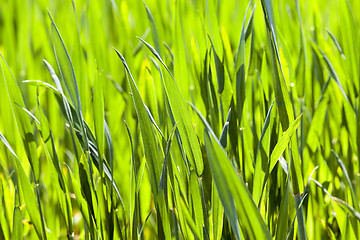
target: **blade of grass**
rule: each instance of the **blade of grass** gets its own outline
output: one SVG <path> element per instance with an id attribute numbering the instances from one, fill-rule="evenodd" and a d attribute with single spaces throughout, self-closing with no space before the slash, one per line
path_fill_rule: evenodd
<path id="1" fill-rule="evenodd" d="M 238 219 L 241 223 L 251 239 L 271 239 L 271 235 L 254 202 L 244 183 L 235 171 L 233 167 L 217 139 L 213 137 L 210 138 L 209 132 L 205 131 L 205 145 L 209 160 L 211 170 L 219 196 L 224 207 L 225 213 L 229 220 L 232 228 L 237 239 L 241 239 L 239 230 Z"/>
<path id="2" fill-rule="evenodd" d="M 0 53 L 1 58 L 0 62 L 0 66 L 4 83 L 6 87 L 8 96 L 13 114 L 15 118 L 17 128 L 23 143 L 27 157 L 29 161 L 37 182 L 39 181 L 40 173 L 40 168 L 39 161 L 37 156 L 35 139 L 32 131 L 32 127 L 27 113 L 17 106 L 14 106 L 17 104 L 21 106 L 25 106 L 20 90 L 17 84 L 14 76 L 11 71 L 9 66 L 5 60 L 2 54 Z M 6 73 L 2 62 L 3 60 L 8 70 Z"/>
<path id="3" fill-rule="evenodd" d="M 143 40 L 144 39 L 139 38 L 155 56 L 164 66 L 167 70 L 172 78 L 172 80 L 166 77 L 164 79 L 164 85 L 170 104 L 175 119 L 178 123 L 178 127 L 183 145 L 192 166 L 196 169 L 198 176 L 202 174 L 204 168 L 202 158 L 199 142 L 198 142 L 194 128 L 192 124 L 191 118 L 179 89 L 175 80 L 169 70 L 160 56 L 152 46 Z"/>
<path id="4" fill-rule="evenodd" d="M 15 164 L 17 176 L 20 184 L 21 192 L 23 194 L 25 203 L 26 205 L 26 209 L 28 213 L 35 228 L 37 234 L 40 239 L 46 238 L 46 233 L 44 224 L 41 220 L 40 210 L 39 209 L 33 187 L 28 178 L 26 174 L 22 164 L 15 153 L 10 145 L 0 131 L 0 138 L 1 140 L 13 155 L 15 160 Z"/>
<path id="5" fill-rule="evenodd" d="M 15 188 L 14 206 L 13 221 L 13 230 L 11 239 L 14 240 L 18 240 L 23 239 L 23 234 L 22 219 L 20 207 L 20 199 L 17 188 Z"/>
<path id="6" fill-rule="evenodd" d="M 151 12 L 147 5 L 146 6 L 145 0 L 143 0 L 143 3 L 145 7 L 148 19 L 150 23 L 150 27 L 153 41 L 154 41 L 155 48 L 156 50 L 159 54 L 161 57 L 161 52 L 160 47 L 158 34 L 155 22 Z"/>
<path id="7" fill-rule="evenodd" d="M 358 199 L 355 188 L 350 178 L 346 168 L 343 162 L 339 157 L 337 153 L 333 150 L 332 151 L 332 152 L 335 156 L 339 164 L 341 169 L 343 172 L 347 182 L 350 188 L 352 195 L 352 197 L 355 207 L 356 210 L 359 210 L 359 204 Z"/>
<path id="8" fill-rule="evenodd" d="M 302 119 L 302 113 L 301 115 L 294 120 L 294 121 L 285 132 L 278 142 L 273 150 L 271 155 L 270 158 L 269 168 L 269 172 L 271 172 L 275 166 L 275 165 L 287 146 L 290 142 L 292 136 L 295 132 L 300 123 L 301 117 Z"/>
<path id="9" fill-rule="evenodd" d="M 273 83 L 278 110 L 279 112 L 281 125 L 283 130 L 288 129 L 289 125 L 294 121 L 294 113 L 292 104 L 288 93 L 286 84 L 280 60 L 279 52 L 276 39 L 275 32 L 275 26 L 273 21 L 272 2 L 268 0 L 261 0 L 269 42 L 271 54 L 271 58 L 273 74 L 274 78 Z M 293 147 L 292 156 L 293 164 L 291 164 L 291 181 L 293 190 L 295 195 L 299 196 L 302 191 L 304 186 L 303 181 L 301 167 L 297 142 L 297 138 L 293 136 L 292 140 L 292 149 Z M 299 225 L 299 237 L 301 240 L 306 239 L 306 235 L 305 224 L 301 221 L 303 218 L 303 213 L 301 209 L 298 215 Z M 270 173 L 271 171 L 271 163 L 275 161 L 270 160 Z M 298 207 L 297 202 L 295 207 Z"/>
<path id="10" fill-rule="evenodd" d="M 162 212 L 164 211 L 159 208 L 159 198 L 158 200 L 159 192 L 159 183 L 161 175 L 161 165 L 159 149 L 157 143 L 150 119 L 149 118 L 142 99 L 132 76 L 124 58 L 115 48 L 116 52 L 122 62 L 127 73 L 129 77 L 128 80 L 132 92 L 132 96 L 139 121 L 140 126 L 140 130 L 143 141 L 143 145 L 145 152 L 145 156 L 150 170 L 151 188 L 152 192 L 155 202 L 156 209 Z M 158 229 L 160 237 L 162 235 L 167 238 L 170 238 L 171 234 L 169 231 L 169 225 L 166 225 L 166 221 L 168 221 L 168 218 L 161 218 L 160 222 L 163 221 L 163 229 Z M 168 214 L 158 212 L 158 213 L 164 216 Z"/>
<path id="11" fill-rule="evenodd" d="M 272 109 L 274 104 L 274 101 L 273 101 L 266 116 L 263 128 L 261 134 L 259 142 L 256 153 L 255 162 L 255 168 L 253 184 L 253 193 L 252 195 L 256 204 L 259 205 L 261 201 L 263 182 L 264 179 L 265 181 L 266 170 L 263 166 L 263 161 L 265 161 L 261 155 L 259 158 L 259 151 L 262 147 L 262 142 L 264 137 L 267 132 L 268 128 L 270 124 L 271 116 Z"/>

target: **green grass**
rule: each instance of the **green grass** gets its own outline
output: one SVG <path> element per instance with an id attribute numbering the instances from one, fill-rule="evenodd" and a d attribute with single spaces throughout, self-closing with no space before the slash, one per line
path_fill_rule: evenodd
<path id="1" fill-rule="evenodd" d="M 0 214 L 0 239 L 302 239 L 360 239 L 360 163 L 360 119 L 359 115 L 360 57 L 359 2 L 354 0 L 313 1 L 267 0 L 237 1 L 224 0 L 138 1 L 115 0 L 105 1 L 79 1 L 0 0 Z"/>

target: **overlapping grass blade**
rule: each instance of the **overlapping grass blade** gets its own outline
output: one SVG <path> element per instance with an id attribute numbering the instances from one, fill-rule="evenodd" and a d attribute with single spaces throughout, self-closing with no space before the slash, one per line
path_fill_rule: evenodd
<path id="1" fill-rule="evenodd" d="M 180 133 L 183 146 L 192 166 L 196 169 L 198 176 L 202 174 L 204 168 L 202 158 L 200 147 L 192 123 L 191 118 L 179 89 L 172 75 L 169 70 L 160 56 L 152 46 L 146 42 L 144 40 L 140 39 L 155 56 L 164 66 L 167 70 L 173 79 L 169 79 L 168 77 L 164 77 L 164 85 L 170 105 L 172 111 L 175 119 L 178 123 L 178 128 Z"/>
<path id="2" fill-rule="evenodd" d="M 249 7 L 251 3 L 251 1 L 250 1 L 246 10 L 241 30 L 239 45 L 237 51 L 234 61 L 236 74 L 236 101 L 238 117 L 238 122 L 241 127 L 241 123 L 243 110 L 245 98 L 245 44 L 245 25 L 247 12 Z"/>
<path id="3" fill-rule="evenodd" d="M 150 23 L 150 27 L 153 41 L 154 41 L 155 48 L 156 50 L 159 54 L 161 57 L 161 52 L 160 47 L 158 34 L 156 26 L 154 19 L 150 10 L 146 4 L 145 1 L 143 1 L 146 11 L 148 19 Z"/>
<path id="4" fill-rule="evenodd" d="M 239 230 L 238 219 L 241 223 L 251 239 L 271 239 L 270 233 L 255 204 L 242 179 L 238 176 L 221 146 L 216 138 L 210 136 L 206 130 L 205 135 L 205 145 L 209 160 L 210 166 L 214 181 L 222 203 L 224 207 L 225 213 L 229 220 L 232 228 L 237 239 L 241 239 Z"/>
<path id="5" fill-rule="evenodd" d="M 294 113 L 292 104 L 288 93 L 282 68 L 280 60 L 279 52 L 275 33 L 275 29 L 273 21 L 272 4 L 269 0 L 261 0 L 269 42 L 271 54 L 271 58 L 273 74 L 274 78 L 273 84 L 275 93 L 276 101 L 280 117 L 280 121 L 282 126 L 284 132 L 294 120 Z M 291 172 L 290 176 L 293 190 L 297 200 L 299 195 L 303 189 L 303 180 L 297 142 L 297 138 L 295 136 L 292 140 L 292 156 L 293 164 L 291 164 Z M 304 222 L 301 221 L 303 218 L 302 208 L 298 214 L 299 226 L 299 231 L 298 231 L 300 239 L 306 239 Z M 270 173 L 274 164 L 274 160 L 270 160 Z M 296 200 L 296 204 L 300 203 Z"/>
<path id="6" fill-rule="evenodd" d="M 78 154 L 76 150 L 75 138 L 75 130 L 79 133 L 81 128 L 80 121 L 73 106 L 67 99 L 62 89 L 60 82 L 51 65 L 45 60 L 43 60 L 55 84 L 57 89 L 56 93 L 60 93 L 57 99 L 59 105 L 61 110 L 68 121 L 70 126 L 71 131 L 70 131 L 73 143 L 73 147 L 75 155 L 77 160 L 79 160 Z M 87 137 L 90 141 L 89 143 L 90 155 L 92 159 L 95 166 L 99 169 L 99 157 L 97 147 L 93 144 L 96 143 L 95 138 L 86 123 L 84 123 L 85 130 Z M 106 160 L 103 163 L 103 170 L 107 178 L 111 181 L 112 185 L 116 192 L 121 204 L 122 208 L 124 209 L 123 201 L 118 188 L 116 184 L 113 180 L 113 175 L 112 169 L 108 166 Z M 109 149 L 109 155 L 111 159 L 113 158 L 113 151 L 112 142 L 108 127 L 105 121 L 104 124 L 106 141 Z M 81 142 L 83 138 L 82 134 L 76 134 L 76 136 Z M 84 151 L 86 146 L 83 146 Z"/>
<path id="7" fill-rule="evenodd" d="M 40 168 L 39 161 L 36 150 L 36 144 L 30 121 L 27 113 L 17 106 L 16 107 L 16 103 L 22 107 L 25 107 L 25 105 L 19 88 L 14 77 L 11 72 L 9 67 L 2 54 L 0 53 L 1 56 L 0 65 L 3 80 L 5 84 L 13 115 L 17 124 L 16 124 L 21 137 L 24 148 L 33 171 L 37 182 L 39 181 L 40 173 Z M 3 63 L 5 63 L 6 67 L 3 67 Z"/>
<path id="8" fill-rule="evenodd" d="M 59 31 L 55 24 L 55 23 L 49 11 L 48 13 L 51 20 L 51 32 L 54 50 L 58 66 L 66 88 L 71 100 L 75 107 L 78 114 L 82 113 L 81 112 L 81 105 L 79 92 L 77 83 L 73 66 L 69 55 L 67 51 L 64 43 L 62 39 Z"/>
<path id="9" fill-rule="evenodd" d="M 263 153 L 261 152 L 267 150 L 263 148 L 262 142 L 265 135 L 268 131 L 267 131 L 270 124 L 271 118 L 271 114 L 274 102 L 274 100 L 270 107 L 265 119 L 264 126 L 263 126 L 259 142 L 256 153 L 255 162 L 254 178 L 253 183 L 253 191 L 252 195 L 256 204 L 260 205 L 261 198 L 263 191 L 263 182 L 265 179 L 266 171 L 267 169 L 263 167 L 265 159 L 263 159 L 262 155 L 260 156 L 258 155 Z"/>
<path id="10" fill-rule="evenodd" d="M 0 232 L 0 236 L 6 239 L 10 239 L 11 232 L 10 228 L 10 224 L 11 224 L 6 217 L 7 214 L 6 213 L 7 209 L 6 208 L 3 204 L 0 204 L 0 228 L 1 226 Z M 0 177 L 0 198 L 1 202 L 4 202 L 5 200 L 5 190 L 3 186 L 5 178 Z M 0 135 L 0 139 L 1 137 L 3 135 Z"/>
<path id="11" fill-rule="evenodd" d="M 220 138 L 219 140 L 223 148 L 226 148 L 227 144 L 227 137 L 229 125 L 231 117 L 231 109 L 230 107 L 228 114 L 227 119 L 224 125 L 221 133 Z"/>
<path id="12" fill-rule="evenodd" d="M 349 186 L 351 191 L 352 197 L 354 203 L 355 209 L 359 211 L 359 201 L 356 192 L 355 188 L 350 178 L 347 170 L 343 162 L 339 157 L 337 153 L 333 150 L 332 151 L 336 158 L 339 164 L 341 169 L 343 172 L 347 182 Z"/>
<path id="13" fill-rule="evenodd" d="M 339 52 L 344 59 L 345 59 L 345 56 L 341 47 L 337 39 L 333 33 L 328 29 L 326 29 L 326 30 L 330 36 Z"/>
<path id="14" fill-rule="evenodd" d="M 275 166 L 275 165 L 282 154 L 290 142 L 292 136 L 295 132 L 300 123 L 301 117 L 302 119 L 302 113 L 301 115 L 294 120 L 294 121 L 285 132 L 276 145 L 273 150 L 270 157 L 269 170 L 269 172 L 271 172 Z"/>
<path id="15" fill-rule="evenodd" d="M 37 234 L 40 239 L 46 239 L 46 233 L 44 223 L 41 219 L 40 211 L 37 202 L 36 197 L 34 192 L 34 188 L 30 182 L 26 174 L 23 166 L 21 162 L 4 136 L 0 132 L 0 139 L 14 156 L 17 175 L 20 184 L 21 192 L 24 197 L 27 212 L 28 212 Z"/>
<path id="16" fill-rule="evenodd" d="M 141 136 L 142 136 L 145 153 L 145 155 L 149 169 L 151 181 L 151 188 L 152 192 L 155 202 L 156 209 L 162 211 L 162 209 L 159 209 L 159 198 L 158 200 L 159 192 L 159 184 L 161 176 L 161 157 L 157 143 L 154 131 L 153 131 L 151 122 L 149 118 L 143 102 L 134 80 L 123 56 L 115 49 L 116 52 L 123 64 L 129 77 L 128 81 L 130 86 L 135 107 L 138 117 L 139 121 Z M 159 228 L 159 236 L 163 235 L 168 238 L 171 236 L 169 230 L 169 225 L 166 225 L 168 218 L 164 218 L 167 214 L 158 212 L 158 216 L 162 215 L 159 221 L 163 221 L 163 229 Z"/>
<path id="17" fill-rule="evenodd" d="M 23 234 L 22 219 L 20 207 L 20 196 L 19 196 L 17 188 L 15 190 L 14 204 L 13 221 L 13 228 L 12 235 L 11 239 L 15 240 L 19 240 L 23 239 Z"/>

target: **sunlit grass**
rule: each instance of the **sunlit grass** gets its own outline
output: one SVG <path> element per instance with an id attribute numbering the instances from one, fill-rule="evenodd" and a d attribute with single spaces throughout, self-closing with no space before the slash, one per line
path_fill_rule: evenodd
<path id="1" fill-rule="evenodd" d="M 360 77 L 360 31 L 358 27 L 360 2 L 353 0 L 315 1 L 311 2 L 282 0 L 224 1 L 209 0 L 155 1 L 8 1 L 0 0 L 0 140 L 0 239 L 273 239 L 360 239 L 359 172 L 360 120 L 358 116 Z"/>

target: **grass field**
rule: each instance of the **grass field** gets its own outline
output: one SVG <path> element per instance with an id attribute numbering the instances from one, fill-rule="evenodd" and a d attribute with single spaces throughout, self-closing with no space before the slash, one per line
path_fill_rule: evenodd
<path id="1" fill-rule="evenodd" d="M 0 0 L 0 239 L 297 239 L 360 239 L 360 162 L 360 118 L 359 114 L 360 98 L 360 2 L 356 0 L 244 0 L 105 0 L 101 1 L 69 0 Z"/>

